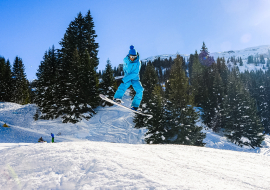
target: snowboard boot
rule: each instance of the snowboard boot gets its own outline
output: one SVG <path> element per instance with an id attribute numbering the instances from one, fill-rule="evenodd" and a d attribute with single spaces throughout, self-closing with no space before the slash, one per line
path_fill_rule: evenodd
<path id="1" fill-rule="evenodd" d="M 132 106 L 131 109 L 135 111 L 141 112 L 143 110 L 141 108 L 135 107 Z"/>
<path id="2" fill-rule="evenodd" d="M 122 104 L 122 100 L 117 98 L 114 98 L 113 101 L 118 104 Z"/>

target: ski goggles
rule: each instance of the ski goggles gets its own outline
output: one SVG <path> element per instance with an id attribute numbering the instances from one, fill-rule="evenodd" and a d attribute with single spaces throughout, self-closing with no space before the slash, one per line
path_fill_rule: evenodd
<path id="1" fill-rule="evenodd" d="M 129 56 L 132 61 L 136 59 L 137 57 L 137 55 L 131 55 Z"/>

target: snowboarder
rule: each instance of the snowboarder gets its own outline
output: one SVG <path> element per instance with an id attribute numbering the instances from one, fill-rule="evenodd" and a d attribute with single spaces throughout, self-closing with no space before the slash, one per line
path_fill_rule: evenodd
<path id="1" fill-rule="evenodd" d="M 52 139 L 52 143 L 54 143 L 54 135 L 55 134 L 51 133 Z"/>
<path id="2" fill-rule="evenodd" d="M 124 78 L 122 79 L 123 83 L 121 83 L 119 87 L 114 96 L 114 102 L 121 104 L 122 102 L 121 100 L 126 90 L 132 85 L 136 93 L 131 106 L 131 109 L 137 111 L 142 99 L 143 93 L 143 88 L 140 81 L 139 74 L 141 66 L 141 62 L 139 58 L 139 54 L 136 50 L 132 44 L 130 47 L 129 54 L 124 58 L 123 62 Z"/>

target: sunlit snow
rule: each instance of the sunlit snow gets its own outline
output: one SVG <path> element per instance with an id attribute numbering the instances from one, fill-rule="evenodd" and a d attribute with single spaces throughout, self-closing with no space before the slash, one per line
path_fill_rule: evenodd
<path id="1" fill-rule="evenodd" d="M 88 121 L 84 120 L 76 124 L 63 124 L 60 119 L 54 120 L 42 120 L 34 121 L 33 117 L 36 109 L 35 105 L 26 105 L 22 106 L 14 103 L 0 103 L 0 125 L 8 124 L 10 128 L 0 127 L 0 189 L 57 189 L 61 190 L 78 189 L 165 189 L 268 189 L 270 185 L 270 139 L 268 135 L 263 143 L 263 148 L 251 149 L 247 147 L 242 148 L 229 142 L 226 138 L 205 128 L 204 132 L 208 135 L 205 140 L 206 147 L 199 147 L 179 145 L 152 145 L 144 144 L 144 135 L 147 129 L 135 129 L 133 121 L 134 113 L 116 106 L 108 107 L 98 107 L 96 115 Z M 127 91 L 124 97 L 124 105 L 129 106 L 131 101 Z M 36 143 L 41 136 L 48 143 Z M 51 133 L 55 134 L 55 143 L 51 143 Z"/>

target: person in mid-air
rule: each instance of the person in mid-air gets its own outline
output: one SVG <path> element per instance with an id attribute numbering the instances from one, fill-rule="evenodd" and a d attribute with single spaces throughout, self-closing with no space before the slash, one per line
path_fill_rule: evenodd
<path id="1" fill-rule="evenodd" d="M 117 103 L 121 104 L 121 100 L 126 90 L 132 85 L 136 93 L 136 94 L 132 102 L 131 109 L 137 111 L 140 105 L 142 99 L 143 93 L 143 88 L 140 81 L 139 74 L 141 66 L 141 62 L 139 58 L 139 54 L 136 50 L 132 44 L 130 47 L 129 54 L 124 58 L 123 62 L 124 78 L 122 79 L 123 83 L 121 83 L 119 87 L 114 96 L 114 101 Z"/>

